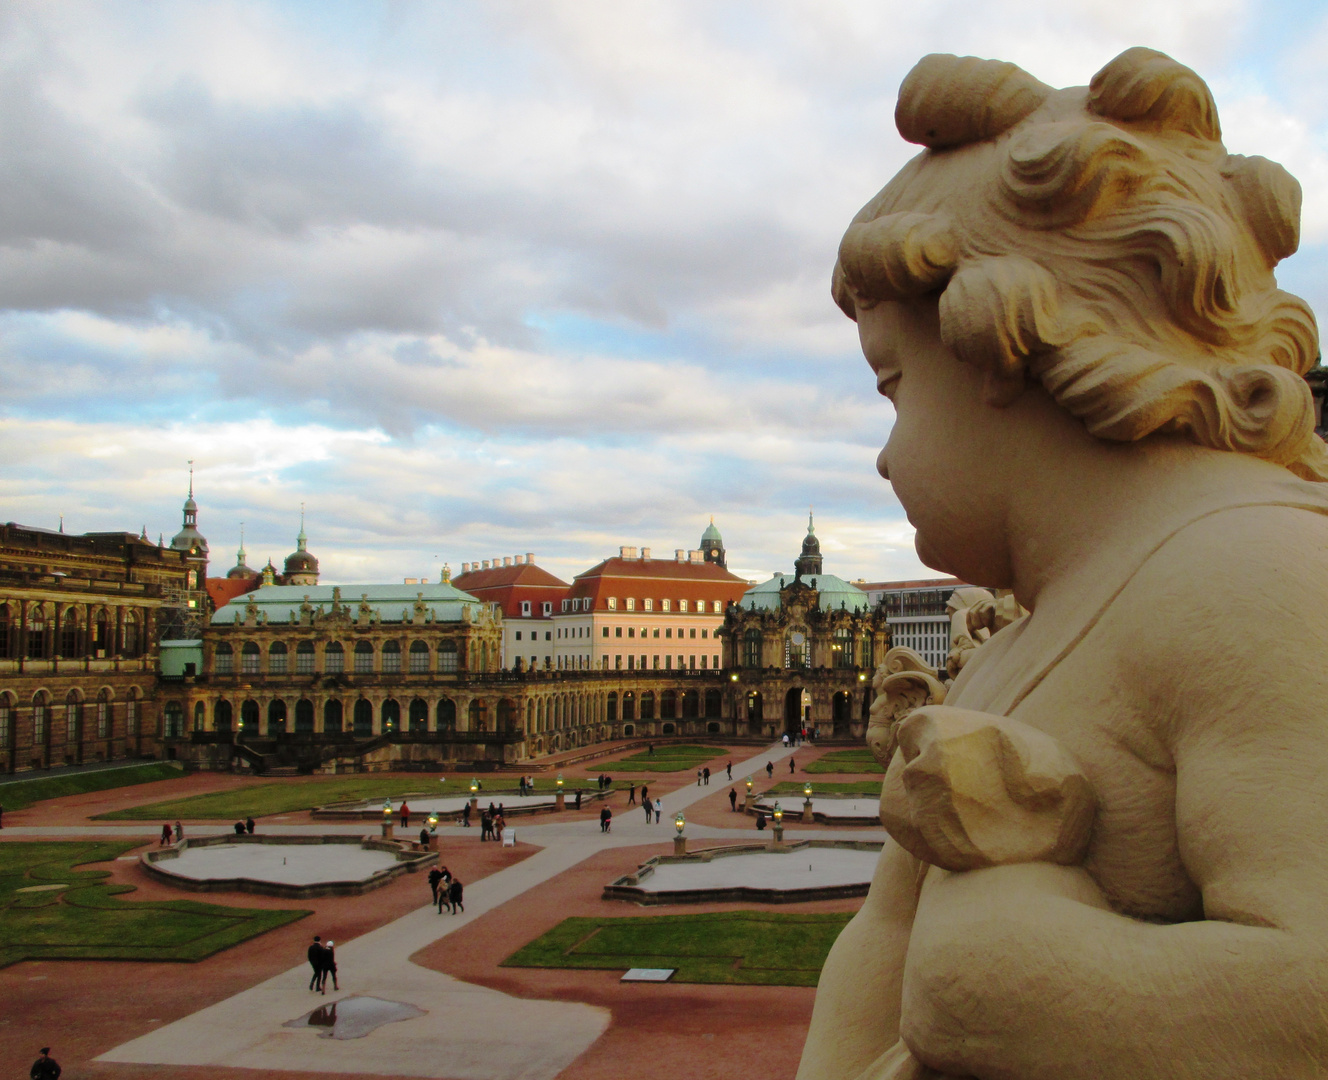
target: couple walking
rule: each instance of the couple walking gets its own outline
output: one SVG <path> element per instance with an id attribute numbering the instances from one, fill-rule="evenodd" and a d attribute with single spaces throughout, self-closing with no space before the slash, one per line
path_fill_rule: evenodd
<path id="1" fill-rule="evenodd" d="M 329 940 L 323 945 L 320 935 L 315 935 L 307 951 L 307 958 L 313 970 L 309 986 L 310 990 L 325 994 L 327 977 L 331 975 L 335 991 L 339 991 L 339 985 L 337 981 L 337 967 L 333 941 Z"/>

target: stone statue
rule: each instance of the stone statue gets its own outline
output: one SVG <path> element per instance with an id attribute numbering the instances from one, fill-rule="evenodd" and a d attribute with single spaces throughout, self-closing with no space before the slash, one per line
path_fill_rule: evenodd
<path id="1" fill-rule="evenodd" d="M 1305 374 L 1318 357 L 1317 325 L 1305 302 L 1277 289 L 1272 268 L 1298 247 L 1299 185 L 1276 163 L 1226 153 L 1212 96 L 1198 75 L 1161 53 L 1131 48 L 1104 67 L 1087 87 L 1052 90 L 1009 63 L 929 55 L 903 81 L 895 117 L 902 136 L 925 147 L 856 218 L 842 241 L 832 287 L 897 418 L 878 463 L 916 527 L 916 550 L 928 566 L 1014 598 L 1000 610 L 980 603 L 966 626 L 995 631 L 974 649 L 940 701 L 884 705 L 871 744 L 887 766 L 880 812 L 890 834 L 869 896 L 826 960 L 800 1071 L 801 1080 L 969 1077 L 1009 1080 L 1245 1080 L 1328 1076 L 1328 506 L 1328 449 L 1317 436 Z"/>

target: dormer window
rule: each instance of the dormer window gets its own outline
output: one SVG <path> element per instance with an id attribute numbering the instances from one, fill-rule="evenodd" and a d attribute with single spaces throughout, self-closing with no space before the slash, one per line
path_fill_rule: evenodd
<path id="1" fill-rule="evenodd" d="M 521 615 L 528 618 L 531 614 L 531 601 L 521 601 Z"/>
<path id="2" fill-rule="evenodd" d="M 643 600 L 643 610 L 648 611 L 653 611 L 653 600 L 649 598 Z"/>
<path id="3" fill-rule="evenodd" d="M 661 602 L 661 611 L 665 612 L 669 612 L 671 609 L 671 601 L 668 599 L 663 599 Z"/>
<path id="4" fill-rule="evenodd" d="M 552 615 L 552 602 L 548 601 L 542 602 L 542 614 L 547 617 Z"/>
<path id="5" fill-rule="evenodd" d="M 686 613 L 688 610 L 688 601 L 684 599 L 679 601 L 679 613 Z"/>
<path id="6" fill-rule="evenodd" d="M 626 598 L 626 610 L 631 611 L 635 611 L 635 598 Z"/>
<path id="7" fill-rule="evenodd" d="M 607 597 L 607 606 L 609 610 L 617 610 L 617 597 Z"/>

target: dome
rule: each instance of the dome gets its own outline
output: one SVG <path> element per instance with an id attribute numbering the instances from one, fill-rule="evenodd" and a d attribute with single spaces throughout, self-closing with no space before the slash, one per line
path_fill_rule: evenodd
<path id="1" fill-rule="evenodd" d="M 722 544 L 722 537 L 719 531 L 715 525 L 712 517 L 710 523 L 704 531 L 701 538 L 702 546 L 708 541 Z"/>
<path id="2" fill-rule="evenodd" d="M 230 569 L 227 574 L 227 578 L 233 580 L 238 579 L 253 580 L 260 576 L 259 572 L 241 563 Z"/>
<path id="3" fill-rule="evenodd" d="M 286 575 L 297 573 L 317 573 L 319 565 L 317 559 L 306 550 L 298 550 L 287 557 L 284 564 L 284 570 Z"/>

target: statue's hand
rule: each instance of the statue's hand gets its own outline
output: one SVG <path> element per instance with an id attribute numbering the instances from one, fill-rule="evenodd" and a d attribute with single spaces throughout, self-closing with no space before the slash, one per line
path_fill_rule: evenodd
<path id="1" fill-rule="evenodd" d="M 1069 754 L 1051 736 L 1014 719 L 943 705 L 931 705 L 916 710 L 897 726 L 898 747 L 887 770 L 880 803 L 881 822 L 902 847 L 924 861 L 953 871 L 1024 862 L 1049 862 L 1072 866 L 1083 860 L 1097 804 L 1089 783 Z"/>

